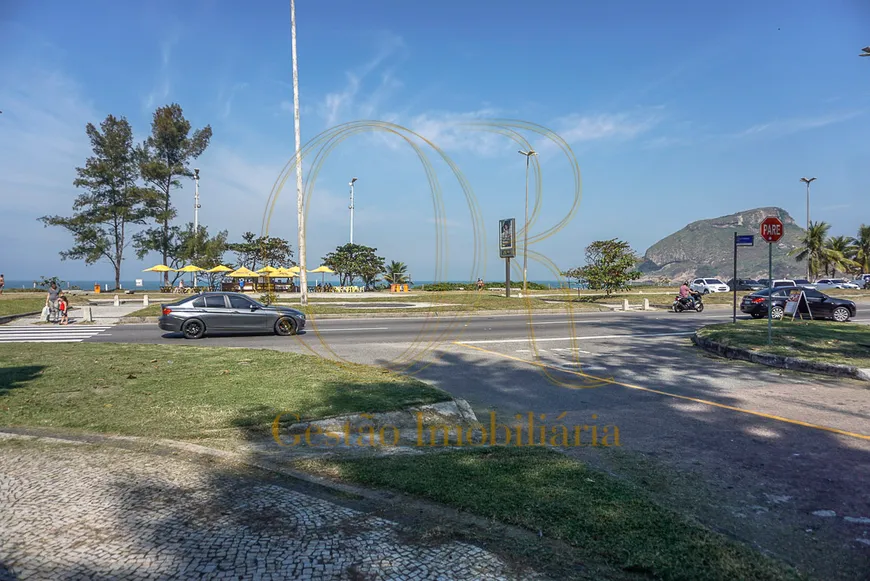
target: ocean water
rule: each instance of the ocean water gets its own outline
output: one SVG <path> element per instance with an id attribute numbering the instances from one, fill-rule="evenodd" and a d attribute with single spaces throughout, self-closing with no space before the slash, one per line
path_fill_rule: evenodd
<path id="1" fill-rule="evenodd" d="M 136 280 L 121 280 L 121 289 L 125 290 L 150 291 L 158 290 L 162 285 L 162 280 L 153 275 L 141 280 L 141 286 L 137 286 Z M 63 281 L 62 288 L 66 289 L 76 287 L 82 290 L 93 290 L 95 285 L 99 284 L 102 289 L 113 289 L 115 281 L 108 279 L 106 280 L 79 280 Z M 5 289 L 33 289 L 42 290 L 35 286 L 34 280 L 11 280 L 7 279 Z M 542 280 L 529 281 L 549 286 L 553 288 L 560 288 L 560 282 L 553 280 L 548 281 Z M 437 282 L 430 280 L 413 281 L 415 285 L 427 285 Z M 310 284 L 321 280 L 319 275 L 311 274 L 308 279 Z M 473 281 L 460 280 L 438 281 L 441 282 L 452 282 L 473 285 Z M 336 278 L 326 277 L 325 282 L 332 282 L 334 286 L 337 282 Z M 570 288 L 574 289 L 578 288 L 577 282 L 570 282 Z M 186 276 L 184 280 L 186 285 L 190 285 L 190 277 Z M 493 283 L 502 281 L 491 280 L 487 282 Z M 563 286 L 569 283 L 561 282 Z"/>

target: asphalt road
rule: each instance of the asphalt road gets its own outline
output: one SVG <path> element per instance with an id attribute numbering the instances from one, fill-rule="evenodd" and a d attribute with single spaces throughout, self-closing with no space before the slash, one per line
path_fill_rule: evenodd
<path id="1" fill-rule="evenodd" d="M 564 313 L 523 316 L 355 319 L 314 321 L 303 336 L 212 337 L 192 342 L 160 331 L 155 325 L 120 325 L 85 341 L 231 346 L 318 353 L 328 357 L 401 369 L 468 401 L 484 423 L 495 412 L 498 424 L 515 424 L 514 418 L 534 413 L 536 424 L 578 426 L 618 427 L 620 448 L 572 447 L 570 454 L 638 483 L 662 501 L 692 513 L 710 526 L 766 548 L 791 561 L 815 569 L 820 578 L 849 579 L 870 570 L 870 499 L 865 490 L 870 478 L 870 390 L 866 383 L 807 375 L 710 357 L 690 345 L 689 334 L 702 325 L 730 320 L 730 310 L 710 309 L 702 313 L 637 312 L 576 314 L 572 323 Z M 870 316 L 861 315 L 855 323 L 870 324 Z"/>

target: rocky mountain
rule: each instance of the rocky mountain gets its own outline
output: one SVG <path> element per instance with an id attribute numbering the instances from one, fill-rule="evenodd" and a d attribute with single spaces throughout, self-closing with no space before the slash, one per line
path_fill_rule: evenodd
<path id="1" fill-rule="evenodd" d="M 768 274 L 768 244 L 759 236 L 760 224 L 766 216 L 778 216 L 785 226 L 785 234 L 773 247 L 773 273 L 775 278 L 786 277 L 802 277 L 806 267 L 805 262 L 799 262 L 787 254 L 798 246 L 805 232 L 784 209 L 774 207 L 764 207 L 711 219 L 699 220 L 657 242 L 647 250 L 640 268 L 647 280 L 666 278 L 673 281 L 697 277 L 717 277 L 727 282 L 733 275 L 733 238 L 736 231 L 738 235 L 755 234 L 755 247 L 738 247 L 738 278 L 766 278 Z"/>

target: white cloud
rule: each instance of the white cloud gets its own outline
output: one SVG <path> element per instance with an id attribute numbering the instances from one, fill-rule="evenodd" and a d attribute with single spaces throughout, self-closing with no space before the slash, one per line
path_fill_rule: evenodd
<path id="1" fill-rule="evenodd" d="M 390 34 L 379 39 L 380 46 L 375 56 L 355 69 L 345 72 L 346 80 L 344 87 L 336 91 L 327 93 L 318 107 L 318 112 L 325 121 L 327 127 L 331 127 L 343 121 L 347 121 L 360 117 L 370 118 L 376 116 L 381 104 L 403 86 L 390 70 L 382 72 L 377 85 L 366 90 L 368 97 L 359 103 L 357 99 L 367 81 L 387 60 L 397 58 L 405 48 L 405 44 L 401 37 Z M 282 102 L 281 108 L 292 112 L 292 102 L 289 102 L 289 109 Z"/>
<path id="2" fill-rule="evenodd" d="M 607 139 L 631 139 L 647 132 L 659 123 L 659 117 L 655 112 L 635 113 L 608 113 L 592 115 L 574 114 L 557 119 L 554 124 L 554 130 L 567 142 L 571 144 L 589 141 Z"/>
<path id="3" fill-rule="evenodd" d="M 781 137 L 809 130 L 816 129 L 847 121 L 863 114 L 863 111 L 851 111 L 849 112 L 833 113 L 826 115 L 814 117 L 799 117 L 777 120 L 754 125 L 733 135 L 733 137 L 740 138 L 769 137 Z"/>
<path id="4" fill-rule="evenodd" d="M 509 138 L 473 125 L 474 123 L 496 118 L 499 111 L 493 109 L 482 109 L 474 111 L 460 113 L 438 112 L 429 112 L 412 117 L 408 122 L 408 127 L 432 143 L 437 147 L 448 152 L 469 152 L 484 156 L 490 156 L 500 152 L 510 150 L 513 142 Z"/>
<path id="5" fill-rule="evenodd" d="M 239 83 L 235 83 L 228 91 L 225 87 L 220 91 L 219 100 L 221 104 L 221 117 L 224 119 L 228 118 L 231 113 L 233 101 L 237 93 L 247 88 L 249 83 L 241 82 Z M 291 105 L 291 112 L 292 110 L 292 103 Z"/>
<path id="6" fill-rule="evenodd" d="M 6 209 L 39 210 L 43 213 L 66 211 L 75 191 L 72 184 L 75 177 L 75 167 L 82 165 L 89 151 L 89 142 L 85 132 L 86 123 L 98 123 L 102 117 L 82 95 L 78 85 L 60 72 L 32 69 L 25 74 L 21 71 L 3 71 L 6 82 L 0 92 L 0 99 L 3 103 L 3 129 L 0 133 L 0 155 L 5 163 L 5 169 L 0 174 L 0 184 Z"/>
<path id="7" fill-rule="evenodd" d="M 143 100 L 143 107 L 148 111 L 164 104 L 171 91 L 171 64 L 172 52 L 179 39 L 179 35 L 177 33 L 161 42 L 160 46 L 161 62 L 161 67 L 154 87 Z"/>

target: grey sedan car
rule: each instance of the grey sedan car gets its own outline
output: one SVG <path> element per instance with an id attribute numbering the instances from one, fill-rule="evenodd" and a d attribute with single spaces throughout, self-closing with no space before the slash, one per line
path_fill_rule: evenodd
<path id="1" fill-rule="evenodd" d="M 293 335 L 303 330 L 306 322 L 305 315 L 296 309 L 282 306 L 266 306 L 240 293 L 224 292 L 208 292 L 191 296 L 172 303 L 162 305 L 162 313 L 158 322 L 159 328 L 165 331 L 179 332 L 189 339 L 197 339 L 209 334 L 262 333 L 274 333 L 280 335 Z"/>

